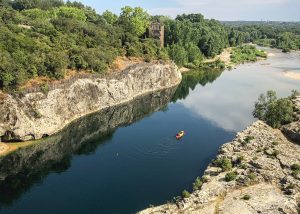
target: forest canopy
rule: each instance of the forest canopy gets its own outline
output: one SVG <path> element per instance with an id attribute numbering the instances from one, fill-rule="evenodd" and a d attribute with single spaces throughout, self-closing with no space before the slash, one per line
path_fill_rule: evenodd
<path id="1" fill-rule="evenodd" d="M 275 33 L 256 27 L 224 25 L 218 21 L 206 19 L 200 14 L 186 14 L 180 15 L 173 19 L 163 16 L 151 16 L 143 9 L 139 7 L 134 8 L 127 6 L 121 9 L 121 13 L 117 15 L 109 11 L 99 14 L 94 9 L 79 2 L 56 0 L 0 0 L 0 89 L 15 89 L 34 77 L 46 77 L 54 79 L 63 78 L 67 69 L 97 73 L 105 73 L 118 56 L 137 57 L 149 61 L 157 59 L 171 59 L 179 66 L 194 67 L 201 67 L 203 59 L 213 57 L 221 53 L 223 49 L 229 46 L 237 46 L 247 42 L 265 39 L 277 47 L 288 50 L 293 49 L 299 49 L 299 31 Z M 148 27 L 152 21 L 158 21 L 165 26 L 165 46 L 161 47 L 159 41 L 147 36 Z M 249 32 L 254 28 L 255 32 Z"/>

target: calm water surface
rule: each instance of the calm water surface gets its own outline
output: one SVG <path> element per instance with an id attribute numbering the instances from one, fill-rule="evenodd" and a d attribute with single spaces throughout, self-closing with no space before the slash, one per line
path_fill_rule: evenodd
<path id="1" fill-rule="evenodd" d="M 34 147 L 22 150 L 0 161 L 0 213 L 44 213 L 106 213 L 134 213 L 139 210 L 146 208 L 151 204 L 157 205 L 165 202 L 180 194 L 183 189 L 191 189 L 191 185 L 196 176 L 201 176 L 209 162 L 213 159 L 221 145 L 233 139 L 236 132 L 241 130 L 255 120 L 251 115 L 253 104 L 259 95 L 270 89 L 276 90 L 280 96 L 289 95 L 292 89 L 300 90 L 300 81 L 291 79 L 284 76 L 285 72 L 300 72 L 300 58 L 299 53 L 284 54 L 277 50 L 266 49 L 273 54 L 268 60 L 238 66 L 235 70 L 222 72 L 192 72 L 184 76 L 182 84 L 178 87 L 175 93 L 171 90 L 146 96 L 133 102 L 86 117 L 72 124 L 62 133 L 48 139 Z M 180 130 L 184 130 L 188 133 L 182 140 L 176 141 L 173 136 Z"/>

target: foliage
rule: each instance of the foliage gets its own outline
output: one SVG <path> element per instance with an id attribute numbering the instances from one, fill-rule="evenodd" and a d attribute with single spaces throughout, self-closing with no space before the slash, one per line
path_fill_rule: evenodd
<path id="1" fill-rule="evenodd" d="M 183 190 L 182 195 L 183 198 L 189 198 L 190 197 L 190 193 L 186 190 Z"/>
<path id="2" fill-rule="evenodd" d="M 299 172 L 300 168 L 300 165 L 298 164 L 293 164 L 291 167 L 292 170 L 298 170 Z"/>
<path id="3" fill-rule="evenodd" d="M 121 9 L 121 14 L 119 18 L 119 23 L 123 28 L 125 31 L 135 36 L 141 36 L 145 33 L 147 28 L 149 25 L 150 17 L 148 13 L 141 8 L 139 7 L 133 8 L 129 6 L 126 6 Z"/>
<path id="4" fill-rule="evenodd" d="M 255 104 L 255 108 L 253 112 L 254 117 L 256 117 L 261 120 L 265 121 L 268 124 L 274 128 L 278 128 L 282 125 L 293 121 L 293 104 L 289 99 L 285 98 L 278 99 L 276 95 L 276 92 L 272 91 L 268 91 L 266 95 L 261 94 L 258 100 Z"/>
<path id="5" fill-rule="evenodd" d="M 219 158 L 214 161 L 214 164 L 218 167 L 222 168 L 222 171 L 230 171 L 232 168 L 232 163 L 230 159 L 223 157 L 224 158 Z"/>
<path id="6" fill-rule="evenodd" d="M 149 23 L 149 16 L 143 9 L 126 7 L 122 11 L 120 17 L 108 11 L 104 12 L 102 16 L 97 14 L 92 8 L 84 6 L 81 2 L 64 2 L 60 0 L 21 0 L 11 1 L 7 0 L 5 5 L 0 8 L 0 89 L 6 89 L 15 88 L 23 84 L 30 79 L 40 76 L 45 76 L 56 79 L 63 78 L 67 68 L 77 70 L 84 70 L 91 72 L 104 73 L 113 62 L 117 56 L 123 55 L 140 57 L 149 61 L 155 59 L 168 59 L 167 51 L 155 40 L 151 39 L 144 39 L 140 36 L 146 34 L 146 29 Z"/>
<path id="7" fill-rule="evenodd" d="M 225 25 L 226 25 L 231 37 L 238 38 L 243 42 L 253 42 L 260 45 L 274 47 L 282 49 L 285 53 L 291 50 L 300 50 L 300 26 L 299 22 L 265 22 L 226 22 Z M 230 39 L 230 43 L 232 46 L 236 39 Z M 243 36 L 239 35 L 239 37 L 233 34 L 242 34 Z"/>
<path id="8" fill-rule="evenodd" d="M 193 189 L 194 191 L 202 189 L 201 188 L 203 183 L 201 179 L 202 178 L 197 177 L 194 183 L 193 184 Z"/>
<path id="9" fill-rule="evenodd" d="M 102 17 L 105 19 L 108 24 L 114 25 L 118 20 L 118 16 L 115 14 L 107 10 L 106 11 L 102 13 Z"/>
<path id="10" fill-rule="evenodd" d="M 251 181 L 255 180 L 257 176 L 256 175 L 256 174 L 252 172 L 247 175 L 247 176 Z"/>
<path id="11" fill-rule="evenodd" d="M 225 176 L 225 181 L 228 182 L 235 180 L 237 176 L 237 172 L 233 171 L 234 172 L 228 172 Z"/>
<path id="12" fill-rule="evenodd" d="M 244 45 L 240 46 L 233 48 L 231 56 L 231 61 L 234 63 L 241 63 L 249 61 L 257 61 L 257 57 L 259 57 L 266 58 L 267 56 L 265 52 L 260 50 L 256 49 L 256 47 L 252 45 Z"/>
<path id="13" fill-rule="evenodd" d="M 236 160 L 235 163 L 237 165 L 243 164 L 242 163 L 244 159 L 244 156 L 240 155 L 239 155 Z"/>
<path id="14" fill-rule="evenodd" d="M 58 0 L 2 0 L 0 6 L 0 89 L 16 88 L 32 78 L 43 76 L 59 79 L 64 77 L 66 69 L 83 70 L 90 72 L 103 73 L 111 66 L 117 56 L 139 57 L 147 61 L 158 59 L 166 60 L 171 59 L 180 67 L 184 66 L 194 69 L 224 68 L 226 66 L 220 61 L 209 63 L 203 63 L 203 59 L 213 57 L 221 53 L 223 49 L 229 46 L 238 46 L 243 43 L 263 39 L 272 39 L 272 45 L 288 50 L 299 48 L 298 28 L 289 28 L 286 34 L 284 30 L 272 30 L 268 28 L 261 29 L 257 27 L 226 27 L 218 21 L 205 19 L 202 14 L 185 14 L 177 16 L 174 20 L 164 16 L 150 16 L 146 11 L 139 7 L 134 8 L 127 6 L 123 8 L 119 16 L 107 10 L 101 15 L 97 14 L 94 9 L 77 2 Z M 249 46 L 241 46 L 234 49 L 233 60 L 237 62 L 242 61 L 254 60 L 257 56 L 264 57 L 263 53 L 256 50 Z M 151 21 L 158 21 L 165 25 L 165 47 L 161 47 L 158 41 L 147 37 L 147 30 Z M 256 29 L 251 33 L 250 29 Z"/>
<path id="15" fill-rule="evenodd" d="M 251 196 L 246 194 L 247 195 L 245 195 L 241 198 L 244 200 L 250 200 Z"/>

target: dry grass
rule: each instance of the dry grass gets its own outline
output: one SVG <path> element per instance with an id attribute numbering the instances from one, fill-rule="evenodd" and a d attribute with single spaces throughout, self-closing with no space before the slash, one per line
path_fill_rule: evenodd
<path id="1" fill-rule="evenodd" d="M 5 156 L 21 148 L 22 148 L 33 145 L 39 142 L 38 140 L 36 141 L 19 142 L 17 143 L 0 143 L 0 147 L 3 149 L 0 149 L 0 156 Z"/>
<path id="2" fill-rule="evenodd" d="M 121 71 L 125 69 L 129 66 L 143 62 L 143 59 L 141 58 L 129 57 L 131 58 L 123 57 L 117 57 L 116 59 L 110 68 L 110 71 Z"/>
<path id="3" fill-rule="evenodd" d="M 78 75 L 90 73 L 90 71 L 85 70 L 75 71 L 77 70 L 67 69 L 65 73 L 64 78 L 63 78 L 59 80 L 50 78 L 50 77 L 43 76 L 39 76 L 31 79 L 21 86 L 20 85 L 19 89 L 26 89 L 39 86 L 46 84 L 53 83 L 59 83 L 62 81 L 70 79 L 73 77 Z"/>

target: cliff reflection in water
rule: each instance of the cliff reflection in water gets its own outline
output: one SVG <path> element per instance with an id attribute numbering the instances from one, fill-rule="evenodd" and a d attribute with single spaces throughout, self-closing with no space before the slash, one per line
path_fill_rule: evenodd
<path id="1" fill-rule="evenodd" d="M 212 83 L 213 82 L 221 75 L 222 71 L 220 70 L 193 70 L 186 73 L 182 76 L 182 80 L 181 84 L 178 87 L 172 100 L 174 102 L 175 102 L 179 99 L 184 99 L 189 95 L 190 89 L 193 91 L 198 84 L 204 86 L 208 83 Z"/>
<path id="2" fill-rule="evenodd" d="M 114 132 L 118 127 L 128 125 L 137 121 L 145 117 L 158 110 L 165 108 L 173 96 L 176 88 L 169 89 L 157 92 L 140 97 L 131 102 L 114 107 L 108 108 L 100 112 L 95 113 L 82 118 L 72 123 L 60 133 L 42 140 L 44 142 L 38 143 L 33 146 L 21 149 L 7 156 L 0 159 L 0 211 L 2 206 L 9 206 L 24 193 L 30 189 L 34 184 L 42 181 L 49 173 L 54 172 L 58 173 L 66 170 L 70 167 L 73 154 L 74 155 L 88 154 L 95 151 L 98 146 L 113 136 Z"/>

